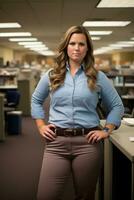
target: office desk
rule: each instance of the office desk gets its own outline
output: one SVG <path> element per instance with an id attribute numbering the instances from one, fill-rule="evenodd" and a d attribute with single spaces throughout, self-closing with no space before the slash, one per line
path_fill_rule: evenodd
<path id="1" fill-rule="evenodd" d="M 13 89 L 13 90 L 18 88 L 18 86 L 16 85 L 0 85 L 0 90 L 7 90 L 11 89 L 9 90 Z"/>
<path id="2" fill-rule="evenodd" d="M 115 194 L 120 190 L 123 196 L 125 188 L 123 187 L 129 187 L 125 190 L 130 194 L 127 200 L 134 200 L 134 142 L 130 142 L 129 139 L 130 135 L 134 137 L 134 127 L 122 124 L 121 127 L 117 130 L 113 132 L 113 134 L 105 141 L 104 158 L 104 169 L 105 167 L 104 174 L 104 187 L 105 189 L 104 194 L 105 200 L 115 200 L 118 195 L 119 194 Z"/>

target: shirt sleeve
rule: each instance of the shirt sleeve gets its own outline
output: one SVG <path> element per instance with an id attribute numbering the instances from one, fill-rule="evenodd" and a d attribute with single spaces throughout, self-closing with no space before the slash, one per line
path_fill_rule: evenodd
<path id="1" fill-rule="evenodd" d="M 42 76 L 33 93 L 31 99 L 31 116 L 35 119 L 44 119 L 45 117 L 45 111 L 43 105 L 46 98 L 48 97 L 49 93 L 49 85 L 50 87 L 49 74 L 48 76 L 49 71 L 47 72 L 43 75 Z"/>
<path id="2" fill-rule="evenodd" d="M 119 95 L 111 82 L 103 72 L 99 72 L 98 76 L 98 80 L 100 88 L 100 93 L 102 101 L 102 103 L 104 106 L 108 114 L 107 115 L 106 119 L 106 123 L 114 124 L 116 127 L 117 129 L 120 126 L 122 117 L 123 117 L 124 112 L 124 108 L 123 103 Z"/>

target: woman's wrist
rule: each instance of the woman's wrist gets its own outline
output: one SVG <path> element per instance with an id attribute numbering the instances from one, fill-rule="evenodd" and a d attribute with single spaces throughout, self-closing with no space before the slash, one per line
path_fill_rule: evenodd
<path id="1" fill-rule="evenodd" d="M 105 126 L 102 130 L 105 132 L 108 137 L 109 137 L 109 136 L 111 132 L 110 128 L 106 127 Z"/>
<path id="2" fill-rule="evenodd" d="M 116 127 L 114 124 L 106 124 L 103 128 L 102 130 L 109 136 Z"/>

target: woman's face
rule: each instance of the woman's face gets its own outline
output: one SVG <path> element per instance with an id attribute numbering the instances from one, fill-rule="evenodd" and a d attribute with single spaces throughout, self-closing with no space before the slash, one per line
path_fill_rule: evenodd
<path id="1" fill-rule="evenodd" d="M 70 62 L 74 62 L 75 63 L 80 64 L 84 61 L 83 60 L 86 55 L 88 49 L 87 44 L 86 36 L 84 34 L 80 33 L 73 33 L 71 37 L 67 47 L 67 52 L 69 59 Z"/>

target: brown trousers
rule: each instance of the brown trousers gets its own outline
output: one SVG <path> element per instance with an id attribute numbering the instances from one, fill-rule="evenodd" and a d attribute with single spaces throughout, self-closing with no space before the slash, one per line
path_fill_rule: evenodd
<path id="1" fill-rule="evenodd" d="M 40 177 L 38 188 L 38 192 L 37 197 L 38 200 L 58 200 L 62 199 L 62 194 L 66 183 L 71 174 L 72 174 L 75 193 L 75 200 L 94 200 L 95 198 L 96 185 L 97 181 L 103 161 L 103 148 L 102 141 L 94 144 L 89 144 L 84 136 L 64 137 L 66 136 L 57 136 L 56 140 L 52 142 L 47 142 L 45 150 L 44 155 Z"/>

